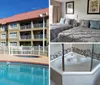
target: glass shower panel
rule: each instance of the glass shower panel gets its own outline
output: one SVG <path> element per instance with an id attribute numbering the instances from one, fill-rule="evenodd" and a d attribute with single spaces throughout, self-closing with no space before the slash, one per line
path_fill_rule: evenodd
<path id="1" fill-rule="evenodd" d="M 50 47 L 51 47 L 50 50 L 50 59 L 52 60 L 56 59 L 54 63 L 56 63 L 55 66 L 55 68 L 57 64 L 58 66 L 62 71 L 69 72 L 89 72 L 93 70 L 100 62 L 100 44 L 62 44 L 64 45 L 60 44 L 51 44 Z"/>
<path id="2" fill-rule="evenodd" d="M 50 47 L 50 60 L 52 60 L 62 55 L 62 45 L 60 44 L 51 44 Z"/>
<path id="3" fill-rule="evenodd" d="M 78 53 L 75 55 L 77 55 L 76 59 L 77 58 L 76 60 L 77 62 L 78 63 L 73 66 L 76 67 L 76 71 L 81 72 L 90 72 L 91 70 L 91 54 L 92 48 L 92 44 L 74 44 L 72 45 L 73 51 L 73 52 Z"/>
<path id="4" fill-rule="evenodd" d="M 91 64 L 91 59 L 92 61 L 91 56 L 92 48 L 92 44 L 71 44 L 67 45 L 69 44 L 64 44 L 64 54 L 68 54 L 63 57 L 65 57 L 64 62 L 64 66 L 66 67 L 64 67 L 66 72 L 90 72 L 92 67 Z"/>
<path id="5" fill-rule="evenodd" d="M 92 48 L 94 48 L 93 53 L 93 58 L 92 61 L 93 59 L 92 71 L 99 63 L 100 65 L 100 44 L 96 44 L 92 45 Z"/>

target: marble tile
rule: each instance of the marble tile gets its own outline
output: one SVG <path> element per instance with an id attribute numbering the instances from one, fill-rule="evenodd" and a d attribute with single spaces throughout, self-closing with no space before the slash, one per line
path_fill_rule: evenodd
<path id="1" fill-rule="evenodd" d="M 83 55 L 87 57 L 91 57 L 92 55 L 92 53 L 90 49 L 85 49 L 85 50 L 74 47 L 70 48 L 64 49 L 64 52 L 65 54 L 69 52 L 75 52 L 79 54 Z M 51 60 L 52 60 L 60 56 L 62 56 L 62 51 L 58 51 L 60 52 L 56 52 L 54 55 L 50 55 Z M 96 59 L 100 60 L 100 54 L 98 54 L 94 52 L 93 53 L 93 58 Z"/>

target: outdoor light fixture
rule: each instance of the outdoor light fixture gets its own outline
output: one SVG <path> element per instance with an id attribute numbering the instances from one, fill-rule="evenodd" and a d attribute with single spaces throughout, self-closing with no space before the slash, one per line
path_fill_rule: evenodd
<path id="1" fill-rule="evenodd" d="M 46 25 L 45 20 L 46 15 L 47 17 L 47 11 L 46 13 L 40 14 L 38 15 L 43 18 L 43 52 L 44 54 L 45 42 L 45 23 Z"/>
<path id="2" fill-rule="evenodd" d="M 38 15 L 41 17 L 46 17 L 47 15 L 47 11 L 46 13 L 40 14 Z"/>

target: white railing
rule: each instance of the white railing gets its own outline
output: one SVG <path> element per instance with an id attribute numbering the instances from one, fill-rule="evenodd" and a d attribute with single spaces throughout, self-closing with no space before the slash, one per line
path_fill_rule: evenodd
<path id="1" fill-rule="evenodd" d="M 34 24 L 34 28 L 38 28 L 43 27 L 43 23 L 39 23 L 41 24 Z"/>
<path id="2" fill-rule="evenodd" d="M 43 51 L 43 47 L 41 46 L 7 46 L 9 47 L 5 46 L 0 46 L 0 54 L 6 54 L 19 55 L 25 55 L 26 54 L 27 55 L 28 54 L 36 56 L 48 56 L 48 48 L 46 45 L 44 53 Z"/>
<path id="3" fill-rule="evenodd" d="M 31 35 L 22 35 L 21 34 L 20 39 L 31 39 Z"/>
<path id="4" fill-rule="evenodd" d="M 23 30 L 27 29 L 31 29 L 31 25 L 23 25 L 25 26 L 20 26 L 20 29 Z"/>
<path id="5" fill-rule="evenodd" d="M 7 46 L 0 46 L 0 54 L 9 54 L 9 50 Z"/>

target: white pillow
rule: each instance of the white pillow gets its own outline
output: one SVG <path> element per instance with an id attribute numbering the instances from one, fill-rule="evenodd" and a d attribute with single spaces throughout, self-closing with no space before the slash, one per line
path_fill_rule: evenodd
<path id="1" fill-rule="evenodd" d="M 61 18 L 59 23 L 62 24 L 66 23 L 65 22 L 65 18 Z"/>

